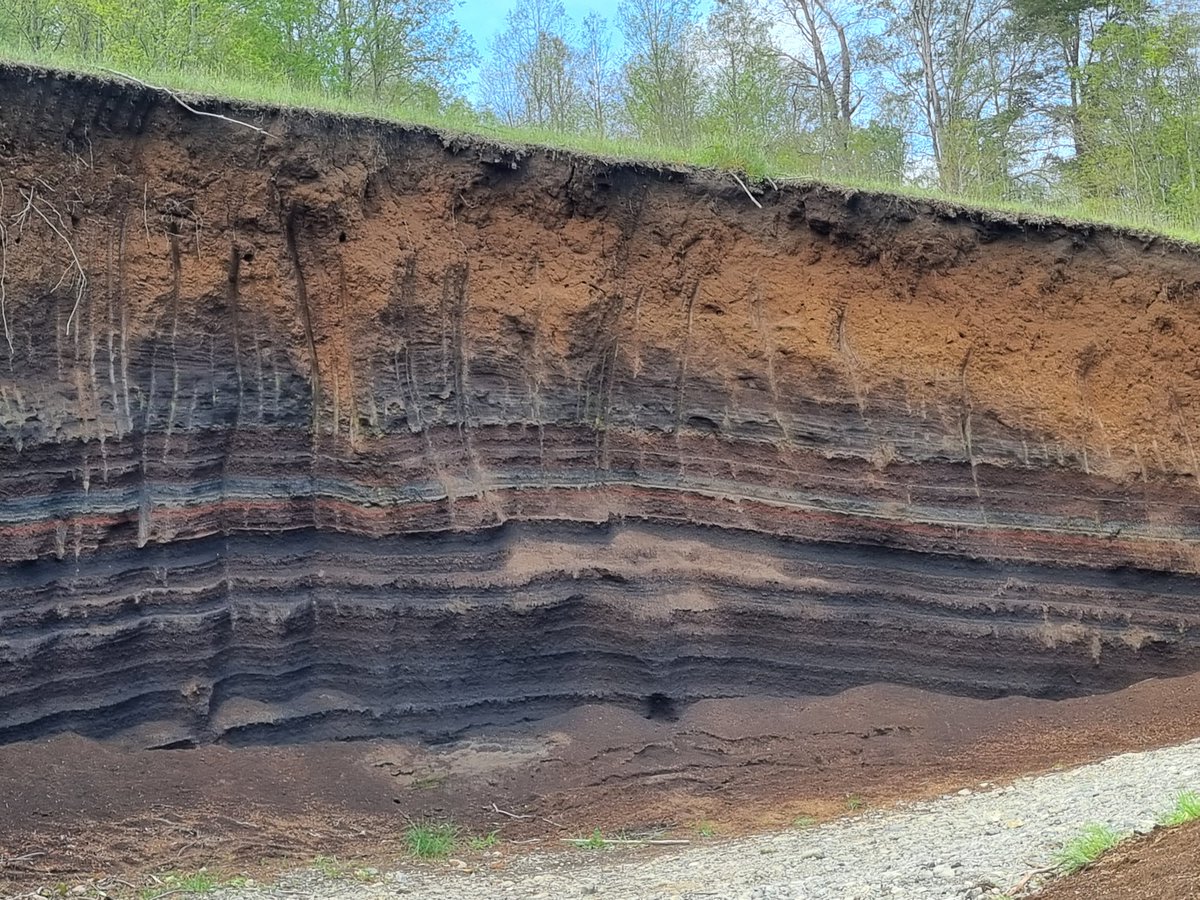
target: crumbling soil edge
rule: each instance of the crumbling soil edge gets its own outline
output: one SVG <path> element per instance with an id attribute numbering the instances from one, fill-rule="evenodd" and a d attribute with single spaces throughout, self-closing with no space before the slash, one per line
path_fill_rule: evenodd
<path id="1" fill-rule="evenodd" d="M 689 182 L 708 186 L 715 195 L 746 198 L 746 192 L 729 174 L 733 171 L 643 158 L 621 158 L 455 130 L 448 127 L 400 121 L 365 114 L 282 106 L 265 102 L 168 89 L 99 72 L 66 69 L 37 63 L 0 58 L 0 81 L 22 73 L 27 79 L 52 79 L 66 82 L 79 81 L 101 90 L 118 84 L 129 97 L 174 104 L 185 98 L 190 105 L 209 113 L 232 117 L 249 112 L 269 120 L 301 116 L 316 120 L 331 128 L 341 123 L 355 123 L 392 131 L 414 134 L 436 141 L 453 154 L 475 153 L 483 163 L 517 171 L 528 157 L 539 154 L 589 167 L 603 167 L 665 182 Z M 1056 238 L 1061 232 L 1087 240 L 1101 234 L 1140 241 L 1146 251 L 1154 246 L 1200 253 L 1200 242 L 1121 224 L 1081 220 L 1068 216 L 1004 210 L 962 200 L 922 197 L 810 178 L 780 177 L 761 182 L 742 172 L 736 173 L 753 182 L 760 202 L 785 202 L 799 195 L 837 201 L 851 210 L 862 204 L 882 207 L 898 222 L 926 216 L 940 221 L 966 221 L 982 232 L 998 237 L 998 233 L 1021 234 L 1051 232 Z"/>

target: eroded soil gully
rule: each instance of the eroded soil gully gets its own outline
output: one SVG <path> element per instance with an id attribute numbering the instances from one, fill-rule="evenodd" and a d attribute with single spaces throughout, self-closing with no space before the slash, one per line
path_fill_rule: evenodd
<path id="1" fill-rule="evenodd" d="M 916 201 L 802 185 L 766 192 L 755 208 L 735 183 L 715 176 L 493 146 L 365 121 L 247 109 L 266 135 L 190 115 L 166 96 L 139 88 L 11 68 L 1 71 L 0 153 L 5 183 L 4 343 L 0 365 L 0 741 L 72 731 L 159 746 L 447 733 L 559 713 L 592 699 L 671 719 L 704 697 L 814 695 L 883 680 L 976 697 L 1083 695 L 1197 670 L 1197 411 L 1200 269 L 1194 250 L 1109 230 L 1016 222 Z"/>

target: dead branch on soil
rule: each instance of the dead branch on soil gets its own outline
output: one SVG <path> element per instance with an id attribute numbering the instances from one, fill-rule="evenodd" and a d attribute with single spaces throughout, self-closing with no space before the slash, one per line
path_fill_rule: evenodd
<path id="1" fill-rule="evenodd" d="M 530 819 L 535 817 L 532 815 L 524 815 L 512 813 L 499 808 L 494 802 L 489 807 L 485 807 L 485 809 L 489 809 L 494 812 L 516 820 Z"/>
<path id="2" fill-rule="evenodd" d="M 760 209 L 763 209 L 762 205 L 753 195 L 745 184 L 735 172 L 729 172 L 733 178 L 746 194 L 754 205 Z"/>
<path id="3" fill-rule="evenodd" d="M 168 88 L 148 83 L 126 73 L 101 66 L 97 66 L 96 68 L 138 84 L 151 90 L 161 91 L 167 94 L 188 111 L 196 115 L 214 118 L 247 128 L 262 134 L 269 134 L 269 132 L 250 123 L 215 113 L 204 111 L 196 108 L 187 103 L 180 95 Z"/>
<path id="4" fill-rule="evenodd" d="M 132 890 L 137 890 L 136 886 L 133 884 L 120 878 L 113 876 L 107 876 L 99 881 L 97 885 L 107 887 L 110 883 L 122 885 Z"/>
<path id="5" fill-rule="evenodd" d="M 46 852 L 31 852 L 25 854 L 13 857 L 0 857 L 0 868 L 21 862 L 25 862 L 41 856 L 45 856 Z"/>
<path id="6" fill-rule="evenodd" d="M 1024 874 L 1006 893 L 1015 896 L 1025 890 L 1033 879 L 1040 875 L 1056 871 L 1057 866 L 1052 865 L 1033 869 Z"/>

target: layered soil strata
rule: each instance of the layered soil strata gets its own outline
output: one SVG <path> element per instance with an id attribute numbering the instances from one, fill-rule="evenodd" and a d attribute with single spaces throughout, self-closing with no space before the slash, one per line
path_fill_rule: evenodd
<path id="1" fill-rule="evenodd" d="M 701 697 L 823 694 L 883 680 L 977 696 L 1069 697 L 1200 670 L 1199 461 L 1200 258 L 1193 249 L 1109 229 L 1015 220 L 914 200 L 803 184 L 762 191 L 755 206 L 736 182 L 713 174 L 598 160 L 303 112 L 204 106 L 262 130 L 190 113 L 168 95 L 138 87 L 8 67 L 0 72 L 0 221 L 4 221 L 0 357 L 0 742 L 64 731 L 137 735 L 151 745 L 445 733 L 559 712 L 587 700 L 623 703 L 660 718 Z"/>

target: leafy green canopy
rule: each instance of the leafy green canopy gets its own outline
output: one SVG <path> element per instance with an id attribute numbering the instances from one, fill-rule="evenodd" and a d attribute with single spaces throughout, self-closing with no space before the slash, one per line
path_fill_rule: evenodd
<path id="1" fill-rule="evenodd" d="M 454 21 L 455 0 L 137 0 L 0 0 L 0 38 L 8 45 L 41 54 L 61 54 L 131 72 L 148 71 L 206 72 L 247 81 L 285 82 L 293 86 L 326 89 L 346 96 L 361 93 L 381 101 L 437 106 L 451 101 L 460 94 L 462 73 L 475 63 L 473 46 Z"/>

